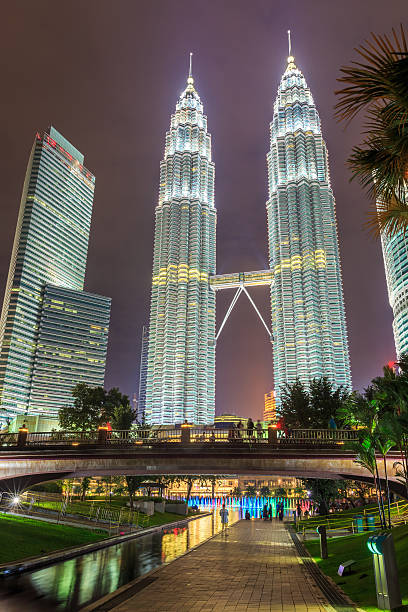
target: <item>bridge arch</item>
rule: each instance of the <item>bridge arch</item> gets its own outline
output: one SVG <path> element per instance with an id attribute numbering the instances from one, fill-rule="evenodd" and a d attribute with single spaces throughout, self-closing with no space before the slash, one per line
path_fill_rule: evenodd
<path id="1" fill-rule="evenodd" d="M 120 475 L 202 474 L 262 476 L 284 475 L 305 478 L 348 479 L 370 482 L 372 477 L 367 470 L 354 462 L 354 456 L 351 452 L 337 449 L 308 449 L 302 448 L 280 449 L 257 448 L 248 450 L 244 449 L 224 448 L 212 448 L 201 448 L 201 444 L 185 448 L 169 444 L 162 448 L 90 448 L 82 450 L 33 450 L 0 453 L 0 490 L 18 491 L 37 483 L 64 478 L 77 478 L 87 476 Z M 401 496 L 405 497 L 405 488 L 396 478 L 393 464 L 400 459 L 399 453 L 390 453 L 387 458 L 387 470 L 390 475 L 390 488 Z M 384 481 L 384 467 L 380 466 L 380 478 Z"/>

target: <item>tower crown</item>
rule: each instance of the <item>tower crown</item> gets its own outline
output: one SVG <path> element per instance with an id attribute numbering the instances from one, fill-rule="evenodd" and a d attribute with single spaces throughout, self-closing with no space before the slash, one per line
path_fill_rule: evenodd
<path id="1" fill-rule="evenodd" d="M 199 96 L 194 86 L 194 79 L 192 75 L 192 57 L 194 53 L 190 52 L 189 63 L 189 71 L 187 79 L 187 85 L 183 92 L 181 93 L 179 102 L 180 108 L 189 108 L 196 107 L 199 103 L 201 106 L 201 101 Z"/>

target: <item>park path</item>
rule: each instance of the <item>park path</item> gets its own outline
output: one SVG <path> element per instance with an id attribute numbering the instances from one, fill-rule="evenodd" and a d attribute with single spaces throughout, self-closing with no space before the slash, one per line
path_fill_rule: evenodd
<path id="1" fill-rule="evenodd" d="M 154 581 L 114 608 L 115 612 L 145 611 L 149 612 L 170 611 L 186 612 L 195 611 L 238 611 L 251 610 L 285 612 L 328 612 L 334 610 L 308 573 L 297 553 L 291 538 L 283 524 L 278 522 L 250 521 L 243 520 L 230 527 L 227 536 L 220 534 L 151 575 Z"/>

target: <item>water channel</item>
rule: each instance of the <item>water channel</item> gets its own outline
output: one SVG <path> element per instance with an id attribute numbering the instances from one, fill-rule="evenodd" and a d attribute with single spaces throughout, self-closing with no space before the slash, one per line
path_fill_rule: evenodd
<path id="1" fill-rule="evenodd" d="M 32 594 L 33 599 L 41 598 L 45 606 L 57 611 L 77 611 L 126 584 L 160 566 L 173 560 L 218 532 L 221 528 L 219 512 L 217 511 L 210 515 L 190 521 L 181 527 L 163 530 L 95 551 L 22 575 L 18 580 L 18 589 Z M 241 513 L 239 509 L 230 509 L 230 525 L 238 520 Z"/>

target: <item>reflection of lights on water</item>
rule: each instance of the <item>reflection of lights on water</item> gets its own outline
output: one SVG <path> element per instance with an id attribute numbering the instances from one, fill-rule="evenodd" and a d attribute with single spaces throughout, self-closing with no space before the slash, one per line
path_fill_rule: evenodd
<path id="1" fill-rule="evenodd" d="M 161 534 L 150 534 L 83 555 L 74 559 L 57 563 L 48 567 L 32 572 L 28 575 L 30 584 L 36 592 L 47 601 L 58 601 L 58 610 L 71 609 L 74 602 L 82 607 L 108 594 L 157 567 L 162 563 L 166 563 L 178 557 L 221 530 L 219 504 L 215 504 L 212 514 L 200 517 L 181 526 L 172 528 L 168 526 Z M 230 525 L 239 517 L 239 510 L 230 508 Z M 10 498 L 19 496 L 16 490 Z"/>

